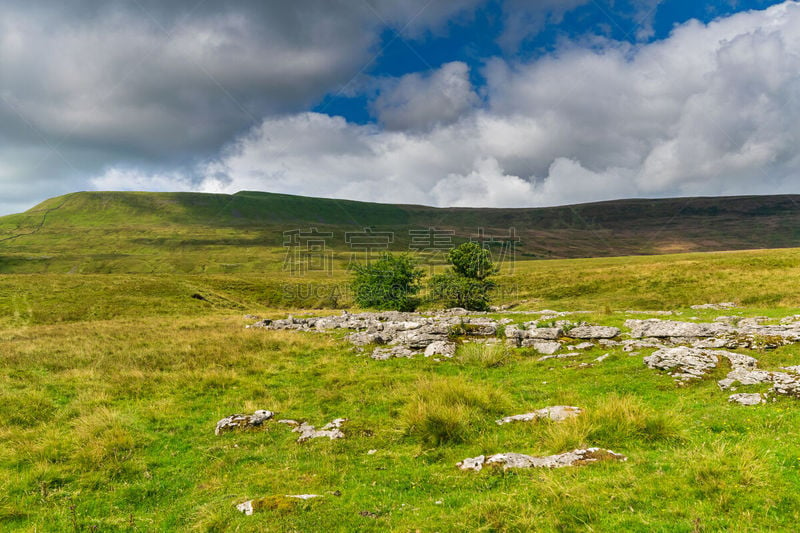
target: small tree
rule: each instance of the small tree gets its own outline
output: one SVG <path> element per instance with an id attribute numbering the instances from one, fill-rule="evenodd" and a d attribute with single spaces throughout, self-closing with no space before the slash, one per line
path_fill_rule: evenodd
<path id="1" fill-rule="evenodd" d="M 487 278 L 499 271 L 492 261 L 490 253 L 474 242 L 468 242 L 457 247 L 449 252 L 448 259 L 452 266 L 447 272 L 434 276 L 431 280 L 430 286 L 432 299 L 443 302 L 447 307 L 461 307 L 472 310 L 487 310 L 490 302 L 489 293 L 496 285 Z"/>
<path id="2" fill-rule="evenodd" d="M 354 265 L 352 269 L 354 276 L 351 282 L 351 288 L 354 294 L 354 300 L 360 307 L 387 310 L 413 311 L 419 303 L 416 297 L 420 289 L 419 282 L 425 272 L 421 269 L 417 268 L 412 258 L 407 255 L 394 255 L 386 254 L 369 265 Z"/>
<path id="3" fill-rule="evenodd" d="M 489 276 L 495 274 L 498 270 L 493 263 L 490 252 L 474 242 L 466 242 L 448 252 L 448 260 L 451 264 L 454 272 L 466 278 L 477 280 L 484 280 Z"/>

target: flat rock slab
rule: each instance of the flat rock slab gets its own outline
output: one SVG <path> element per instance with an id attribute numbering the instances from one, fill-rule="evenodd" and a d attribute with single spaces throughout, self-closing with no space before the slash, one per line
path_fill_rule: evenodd
<path id="1" fill-rule="evenodd" d="M 720 303 L 713 303 L 693 305 L 692 304 L 691 309 L 700 310 L 720 310 L 736 308 L 736 304 L 732 302 L 724 302 Z"/>
<path id="2" fill-rule="evenodd" d="M 734 370 L 750 369 L 755 368 L 757 360 L 750 356 L 719 350 L 710 350 L 682 346 L 671 348 L 663 348 L 644 358 L 645 364 L 651 368 L 671 371 L 670 375 L 679 381 L 683 382 L 700 379 L 716 367 L 722 357 L 729 360 Z"/>
<path id="3" fill-rule="evenodd" d="M 560 454 L 548 456 L 533 456 L 516 453 L 504 453 L 492 455 L 488 457 L 482 455 L 474 458 L 468 458 L 456 464 L 462 470 L 480 471 L 485 466 L 494 466 L 501 467 L 505 470 L 523 468 L 559 468 L 573 466 L 579 466 L 601 461 L 626 461 L 627 457 L 607 449 L 595 448 L 578 449 Z"/>
<path id="4" fill-rule="evenodd" d="M 375 360 L 385 361 L 394 358 L 412 358 L 417 352 L 403 346 L 396 346 L 392 347 L 379 347 L 375 348 L 370 357 Z"/>
<path id="5" fill-rule="evenodd" d="M 240 414 L 231 415 L 218 421 L 215 428 L 215 435 L 219 435 L 223 432 L 260 427 L 266 422 L 274 417 L 274 412 L 266 410 L 257 410 L 252 415 Z"/>
<path id="6" fill-rule="evenodd" d="M 548 419 L 554 421 L 562 421 L 579 415 L 582 411 L 579 407 L 569 406 L 550 406 L 528 413 L 510 416 L 505 417 L 495 421 L 499 425 L 503 425 L 508 423 L 520 421 L 525 422 L 544 419 Z"/>
<path id="7" fill-rule="evenodd" d="M 558 351 L 561 347 L 561 344 L 559 342 L 551 341 L 538 341 L 534 339 L 525 339 L 522 343 L 522 347 L 530 347 L 539 353 L 545 355 L 551 355 Z"/>
<path id="8" fill-rule="evenodd" d="M 635 338 L 690 338 L 713 337 L 731 331 L 731 327 L 726 324 L 720 323 L 701 323 L 654 319 L 640 320 L 629 319 L 625 321 L 625 326 L 631 330 L 630 335 Z"/>
<path id="9" fill-rule="evenodd" d="M 616 337 L 620 334 L 620 329 L 615 327 L 586 325 L 577 326 L 565 332 L 565 336 L 577 339 L 610 339 Z"/>
<path id="10" fill-rule="evenodd" d="M 300 434 L 297 440 L 298 443 L 302 443 L 312 439 L 328 437 L 331 440 L 344 438 L 345 436 L 340 427 L 349 419 L 343 418 L 338 418 L 325 425 L 319 430 L 306 422 L 298 423 L 292 420 L 282 420 L 281 423 L 285 423 L 294 427 L 292 431 Z"/>
<path id="11" fill-rule="evenodd" d="M 758 405 L 767 402 L 763 394 L 757 393 L 737 393 L 739 394 L 734 394 L 729 397 L 728 401 L 734 403 L 747 406 Z"/>

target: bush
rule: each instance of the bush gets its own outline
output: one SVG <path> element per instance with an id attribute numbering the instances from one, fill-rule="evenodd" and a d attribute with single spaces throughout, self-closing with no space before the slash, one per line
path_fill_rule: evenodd
<path id="1" fill-rule="evenodd" d="M 491 281 L 468 278 L 458 274 L 453 271 L 449 271 L 445 273 L 433 276 L 430 283 L 431 298 L 447 307 L 461 307 L 467 309 L 481 311 L 488 310 L 490 301 L 489 292 L 496 286 Z"/>
<path id="2" fill-rule="evenodd" d="M 415 296 L 420 290 L 419 281 L 423 275 L 423 270 L 416 267 L 412 259 L 407 255 L 393 255 L 387 254 L 369 265 L 356 265 L 352 268 L 354 275 L 351 286 L 356 304 L 361 307 L 385 310 L 413 311 L 418 304 L 418 300 Z"/>
<path id="3" fill-rule="evenodd" d="M 483 281 L 490 275 L 497 273 L 497 269 L 493 263 L 490 252 L 474 242 L 467 242 L 455 248 L 448 253 L 448 260 L 453 266 L 453 271 L 457 274 L 466 278 Z"/>
<path id="4" fill-rule="evenodd" d="M 495 274 L 498 270 L 492 262 L 490 252 L 474 242 L 467 242 L 449 251 L 448 260 L 452 266 L 447 272 L 434 276 L 430 283 L 430 298 L 441 303 L 447 307 L 462 307 L 470 310 L 487 311 L 490 303 L 489 293 L 496 285 L 487 279 L 489 275 Z"/>

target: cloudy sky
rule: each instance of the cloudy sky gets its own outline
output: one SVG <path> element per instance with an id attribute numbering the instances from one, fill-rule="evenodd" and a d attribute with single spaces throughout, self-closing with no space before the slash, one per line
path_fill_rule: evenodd
<path id="1" fill-rule="evenodd" d="M 409 0 L 70 0 L 4 0 L 0 6 L 0 214 L 24 210 L 48 197 L 78 190 L 126 190 L 230 192 L 256 190 L 350 199 L 449 206 L 542 206 L 617 198 L 800 192 L 800 3 L 753 0 Z"/>

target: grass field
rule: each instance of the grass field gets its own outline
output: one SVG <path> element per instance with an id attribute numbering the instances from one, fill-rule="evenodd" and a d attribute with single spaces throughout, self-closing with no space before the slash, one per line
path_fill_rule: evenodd
<path id="1" fill-rule="evenodd" d="M 330 289 L 346 280 L 345 271 L 299 279 L 275 268 L 263 274 L 0 274 L 0 530 L 21 531 L 683 531 L 792 531 L 800 518 L 800 407 L 793 398 L 751 408 L 728 404 L 713 379 L 679 388 L 669 376 L 646 368 L 640 355 L 596 348 L 573 360 L 540 361 L 524 348 L 497 355 L 465 347 L 454 360 L 438 363 L 425 359 L 374 361 L 357 353 L 338 335 L 244 329 L 244 314 L 328 313 L 351 304 L 344 293 L 333 302 L 325 290 L 308 297 L 307 284 Z M 518 302 L 518 309 L 588 310 L 587 321 L 621 325 L 627 309 L 674 310 L 706 320 L 724 312 L 688 310 L 690 304 L 736 300 L 743 315 L 786 316 L 800 310 L 800 250 L 786 250 L 623 258 L 518 262 L 500 278 L 507 303 Z M 509 451 L 533 454 L 558 453 L 584 444 L 606 447 L 629 456 L 629 461 L 550 471 L 461 472 L 454 465 L 465 457 Z M 296 435 L 274 423 L 265 431 L 213 435 L 214 423 L 225 415 L 257 409 L 277 410 L 279 418 L 304 419 L 317 426 L 347 416 L 344 440 L 295 443 Z M 581 405 L 587 413 L 571 422 L 495 425 L 494 419 L 554 404 Z M 768 370 L 800 362 L 800 346 L 754 354 Z M 274 509 L 248 517 L 233 506 L 250 498 L 273 497 Z M 321 493 L 321 499 L 287 503 L 282 494 Z M 442 438 L 433 430 L 442 419 L 452 424 L 451 438 Z M 605 352 L 612 354 L 603 364 L 579 368 Z"/>

